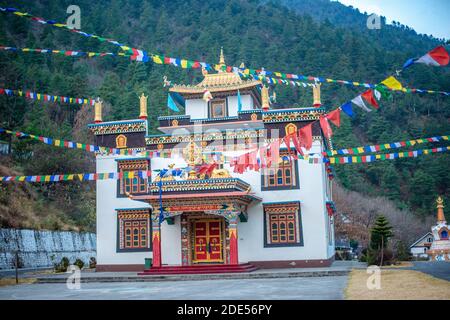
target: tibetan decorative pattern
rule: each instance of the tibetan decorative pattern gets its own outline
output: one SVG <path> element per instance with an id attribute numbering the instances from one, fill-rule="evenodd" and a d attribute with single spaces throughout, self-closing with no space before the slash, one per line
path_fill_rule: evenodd
<path id="1" fill-rule="evenodd" d="M 132 121 L 126 121 L 108 122 L 88 125 L 88 128 L 96 135 L 115 134 L 135 132 L 146 132 L 146 121 L 142 120 L 134 120 Z"/>
<path id="2" fill-rule="evenodd" d="M 295 210 L 298 210 L 300 207 L 300 202 L 296 201 L 292 202 L 288 202 L 270 203 L 265 203 L 263 204 L 265 212 L 270 214 L 271 213 L 290 213 Z"/>
<path id="3" fill-rule="evenodd" d="M 149 160 L 147 159 L 126 159 L 122 160 L 118 159 L 118 163 L 119 169 L 124 170 L 148 170 L 149 166 Z"/>
<path id="4" fill-rule="evenodd" d="M 231 130 L 223 132 L 214 132 L 201 134 L 189 135 L 169 135 L 147 136 L 146 139 L 146 145 L 156 145 L 161 144 L 176 143 L 196 141 L 210 141 L 217 140 L 234 139 L 257 138 L 263 138 L 265 135 L 265 129 L 258 129 L 254 130 Z"/>
<path id="5" fill-rule="evenodd" d="M 213 179 L 199 180 L 190 180 L 172 181 L 162 182 L 162 192 L 183 192 L 187 191 L 222 190 L 232 189 L 240 191 L 250 191 L 251 188 L 249 184 L 237 178 L 227 178 L 219 179 L 211 178 Z M 157 183 L 151 183 L 150 188 L 151 192 L 158 192 L 159 188 Z"/>
<path id="6" fill-rule="evenodd" d="M 300 109 L 295 110 L 285 110 L 287 111 L 279 110 L 275 110 L 263 113 L 263 122 L 266 123 L 287 122 L 298 121 L 303 121 L 318 120 L 320 115 L 325 114 L 325 110 L 321 108 L 313 109 L 305 109 L 304 110 Z"/>
<path id="7" fill-rule="evenodd" d="M 117 213 L 118 227 L 118 235 L 117 250 L 118 252 L 127 251 L 151 251 L 150 228 L 150 213 L 149 209 L 143 208 L 137 209 L 116 209 Z"/>

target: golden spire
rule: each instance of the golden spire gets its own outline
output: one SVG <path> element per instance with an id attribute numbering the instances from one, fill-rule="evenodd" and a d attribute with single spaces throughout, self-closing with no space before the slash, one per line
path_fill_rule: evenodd
<path id="1" fill-rule="evenodd" d="M 219 67 L 218 65 L 219 69 L 218 72 L 224 72 L 224 68 L 226 67 L 223 51 L 223 47 L 221 47 L 220 54 L 219 63 Z"/>
<path id="2" fill-rule="evenodd" d="M 147 114 L 147 102 L 148 96 L 145 96 L 144 93 L 142 93 L 139 99 L 140 99 L 140 113 L 139 118 L 144 120 L 147 119 L 148 115 Z"/>
<path id="3" fill-rule="evenodd" d="M 102 121 L 102 102 L 99 97 L 95 100 L 94 110 L 95 114 L 94 121 L 96 123 L 101 123 Z"/>
<path id="4" fill-rule="evenodd" d="M 437 200 L 436 199 L 437 205 L 437 221 L 440 222 L 445 222 L 444 209 L 443 211 L 444 206 L 443 203 L 443 199 L 439 196 Z"/>
<path id="5" fill-rule="evenodd" d="M 261 91 L 262 108 L 264 111 L 268 110 L 270 106 L 269 99 L 269 91 L 267 86 L 263 85 Z"/>
<path id="6" fill-rule="evenodd" d="M 315 107 L 319 107 L 322 105 L 321 102 L 321 95 L 320 88 L 321 84 L 319 83 L 315 83 L 313 87 L 313 106 Z"/>

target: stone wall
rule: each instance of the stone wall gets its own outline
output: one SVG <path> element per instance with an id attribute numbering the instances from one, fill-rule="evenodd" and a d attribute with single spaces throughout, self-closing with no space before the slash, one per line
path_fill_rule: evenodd
<path id="1" fill-rule="evenodd" d="M 19 250 L 19 258 L 23 268 L 43 267 L 52 266 L 55 262 L 60 262 L 63 257 L 67 257 L 71 264 L 78 258 L 84 261 L 87 267 L 91 257 L 96 257 L 96 235 L 93 233 L 83 233 L 64 231 L 46 231 L 10 229 L 0 229 L 0 269 L 10 269 L 14 268 L 15 253 Z"/>

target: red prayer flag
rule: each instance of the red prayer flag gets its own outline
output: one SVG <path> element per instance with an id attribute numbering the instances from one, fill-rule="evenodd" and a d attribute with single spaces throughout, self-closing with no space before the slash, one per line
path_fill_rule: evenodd
<path id="1" fill-rule="evenodd" d="M 323 133 L 326 138 L 330 138 L 332 135 L 332 130 L 327 118 L 323 116 L 321 116 L 319 120 L 320 121 L 320 125 L 322 129 Z"/>
<path id="2" fill-rule="evenodd" d="M 298 135 L 300 142 L 300 146 L 305 148 L 307 150 L 311 149 L 312 143 L 312 123 L 303 127 L 298 131 Z"/>
<path id="3" fill-rule="evenodd" d="M 379 106 L 378 103 L 375 98 L 372 89 L 370 89 L 361 94 L 361 95 L 366 101 L 376 108 L 380 107 Z"/>
<path id="4" fill-rule="evenodd" d="M 340 114 L 341 110 L 339 108 L 333 111 L 332 111 L 326 115 L 327 119 L 331 121 L 332 123 L 338 127 L 340 127 Z"/>

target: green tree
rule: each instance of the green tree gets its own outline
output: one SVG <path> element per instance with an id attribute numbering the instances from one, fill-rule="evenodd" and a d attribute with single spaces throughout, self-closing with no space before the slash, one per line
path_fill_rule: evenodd
<path id="1" fill-rule="evenodd" d="M 393 236 L 392 229 L 386 217 L 382 215 L 378 215 L 376 219 L 374 224 L 370 230 L 370 239 L 368 251 L 368 263 L 372 264 L 377 261 L 382 266 L 384 262 L 384 251 L 387 246 L 389 239 Z"/>

